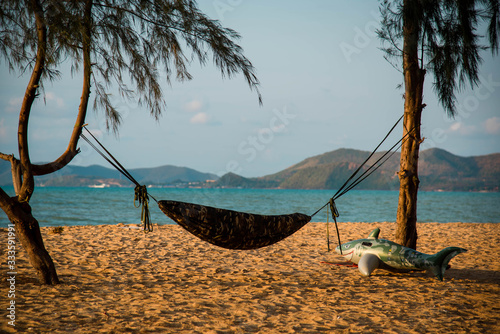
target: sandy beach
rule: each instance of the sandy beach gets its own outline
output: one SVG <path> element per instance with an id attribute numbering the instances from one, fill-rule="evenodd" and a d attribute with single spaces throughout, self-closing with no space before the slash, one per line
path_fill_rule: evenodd
<path id="1" fill-rule="evenodd" d="M 115 225 L 64 227 L 62 233 L 54 233 L 52 228 L 42 228 L 45 244 L 55 262 L 62 285 L 44 286 L 39 284 L 23 250 L 18 248 L 16 256 L 15 299 L 15 328 L 8 324 L 9 292 L 7 258 L 7 228 L 1 228 L 0 239 L 2 264 L 0 294 L 0 332 L 39 333 L 439 333 L 500 333 L 500 224 L 430 223 L 418 224 L 418 250 L 425 253 L 434 253 L 450 245 L 468 249 L 468 253 L 460 254 L 452 260 L 442 283 L 425 272 L 397 274 L 377 269 L 371 277 L 362 277 L 356 268 L 331 264 L 343 262 L 342 256 L 327 251 L 325 223 L 310 223 L 289 238 L 270 247 L 249 251 L 226 250 L 201 241 L 175 225 L 156 226 L 154 232 L 147 234 L 130 226 Z M 364 238 L 375 227 L 381 227 L 381 238 L 394 239 L 395 223 L 339 223 L 342 241 Z M 335 229 L 330 224 L 332 248 L 336 245 Z"/>

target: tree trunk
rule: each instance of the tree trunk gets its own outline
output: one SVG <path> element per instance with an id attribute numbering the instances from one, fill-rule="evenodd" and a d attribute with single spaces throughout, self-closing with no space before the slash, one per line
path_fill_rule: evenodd
<path id="1" fill-rule="evenodd" d="M 37 276 L 41 283 L 50 285 L 59 284 L 60 282 L 52 259 L 44 245 L 40 230 L 38 221 L 29 213 L 29 217 L 30 218 L 16 221 L 11 220 L 11 222 L 15 224 L 16 234 L 27 253 L 30 263 L 36 271 Z"/>
<path id="2" fill-rule="evenodd" d="M 42 165 L 31 165 L 28 144 L 28 126 L 30 113 L 33 102 L 37 96 L 37 92 L 44 69 L 47 43 L 47 28 L 45 24 L 43 9 L 39 0 L 31 0 L 30 4 L 35 17 L 38 41 L 37 52 L 32 74 L 26 90 L 22 106 L 20 111 L 18 133 L 18 142 L 20 159 L 0 153 L 0 159 L 11 161 L 14 187 L 17 197 L 10 198 L 0 187 L 0 208 L 5 211 L 11 223 L 15 225 L 16 235 L 27 253 L 30 264 L 34 267 L 41 282 L 45 284 L 58 284 L 59 280 L 52 260 L 44 245 L 38 222 L 32 215 L 29 201 L 33 193 L 35 185 L 34 180 L 34 175 L 45 175 L 56 171 L 67 165 L 79 151 L 77 147 L 79 137 L 85 120 L 90 92 L 91 66 L 90 54 L 91 48 L 92 0 L 86 0 L 83 16 L 82 44 L 83 48 L 84 75 L 81 101 L 77 118 L 67 150 L 57 159 L 53 162 Z"/>
<path id="3" fill-rule="evenodd" d="M 404 135 L 411 131 L 401 149 L 400 169 L 399 173 L 400 185 L 397 215 L 396 239 L 399 244 L 416 250 L 417 244 L 417 231 L 416 227 L 417 217 L 417 197 L 419 184 L 418 171 L 418 165 L 420 138 L 420 129 L 421 111 L 409 110 L 405 107 L 404 123 Z"/>
<path id="4" fill-rule="evenodd" d="M 20 203 L 15 196 L 11 198 L 0 187 L 0 207 L 7 215 L 10 221 L 15 227 L 17 237 L 27 253 L 30 264 L 33 266 L 41 283 L 46 284 L 58 284 L 59 280 L 55 268 L 55 266 L 49 254 L 45 248 L 41 234 L 38 221 L 32 215 L 30 205 L 26 202 Z"/>
<path id="5" fill-rule="evenodd" d="M 418 172 L 418 166 L 419 148 L 421 141 L 420 129 L 422 109 L 423 89 L 425 71 L 419 67 L 418 49 L 419 29 L 418 15 L 415 11 L 415 7 L 410 4 L 411 0 L 405 0 L 403 14 L 403 32 L 404 36 L 403 53 L 403 68 L 405 88 L 405 93 L 403 131 L 404 140 L 401 150 L 400 169 L 399 173 L 400 185 L 397 218 L 396 238 L 397 242 L 407 247 L 416 249 L 418 236 L 416 227 L 417 217 L 417 196 L 419 183 Z"/>
<path id="6" fill-rule="evenodd" d="M 38 41 L 36 58 L 31 77 L 26 90 L 20 112 L 18 131 L 18 143 L 20 159 L 20 168 L 17 161 L 12 162 L 14 185 L 22 184 L 16 197 L 9 199 L 6 193 L 2 191 L 0 202 L 10 221 L 15 225 L 16 235 L 27 253 L 30 264 L 34 267 L 41 282 L 45 284 L 57 284 L 59 281 L 54 264 L 43 243 L 38 222 L 32 215 L 29 202 L 35 187 L 28 147 L 28 126 L 30 113 L 33 102 L 37 96 L 37 92 L 44 69 L 46 53 L 47 29 L 45 25 L 42 6 L 38 0 L 32 0 L 31 4 L 35 17 Z"/>
<path id="7" fill-rule="evenodd" d="M 83 68 L 83 82 L 81 100 L 78 113 L 71 137 L 66 151 L 62 155 L 52 162 L 41 165 L 31 165 L 33 175 L 38 176 L 53 173 L 61 169 L 71 162 L 74 157 L 79 153 L 78 145 L 79 137 L 82 132 L 82 128 L 85 122 L 88 104 L 90 95 L 91 81 L 91 45 L 92 10 L 93 3 L 93 0 L 86 0 L 82 23 L 83 21 L 82 40 Z"/>

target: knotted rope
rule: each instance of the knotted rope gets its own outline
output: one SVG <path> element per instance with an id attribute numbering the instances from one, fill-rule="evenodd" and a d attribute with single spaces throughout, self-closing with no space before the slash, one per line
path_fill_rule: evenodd
<path id="1" fill-rule="evenodd" d="M 147 189 L 145 185 L 137 185 L 135 188 L 134 202 L 134 206 L 137 208 L 142 205 L 141 214 L 141 222 L 144 226 L 144 230 L 148 232 L 153 231 L 153 226 L 151 222 L 150 215 L 148 200 L 148 196 Z M 136 201 L 138 201 L 138 205 L 136 205 Z"/>
<path id="2" fill-rule="evenodd" d="M 416 126 L 408 132 L 400 139 L 374 163 L 370 166 L 360 175 L 355 179 L 355 177 L 367 163 L 389 136 L 396 127 L 399 122 L 403 119 L 404 115 L 397 120 L 397 121 L 378 145 L 357 169 L 352 174 L 338 190 L 335 195 L 331 197 L 329 201 L 312 214 L 311 217 L 315 216 L 319 212 L 324 208 L 329 206 L 333 218 L 335 223 L 339 245 L 341 245 L 340 236 L 336 219 L 339 215 L 335 204 L 335 200 L 354 188 L 361 182 L 373 173 L 391 157 L 402 145 L 417 128 Z M 327 223 L 327 236 L 328 250 L 330 250 L 328 220 Z M 328 216 L 328 210 L 327 212 L 327 218 Z M 340 250 L 342 252 L 341 247 Z"/>
<path id="3" fill-rule="evenodd" d="M 149 202 L 149 197 L 153 198 L 153 200 L 157 201 L 155 198 L 147 193 L 147 187 L 144 185 L 140 185 L 133 177 L 118 161 L 99 141 L 86 127 L 86 125 L 82 126 L 94 140 L 104 151 L 104 152 L 92 142 L 82 132 L 80 135 L 82 139 L 83 139 L 107 161 L 116 169 L 133 183 L 136 185 L 135 190 L 134 201 L 134 205 L 137 209 L 141 205 L 141 222 L 144 226 L 144 231 L 149 232 L 153 231 L 153 226 L 150 218 L 150 214 L 148 202 Z M 136 206 L 136 200 L 139 203 Z"/>

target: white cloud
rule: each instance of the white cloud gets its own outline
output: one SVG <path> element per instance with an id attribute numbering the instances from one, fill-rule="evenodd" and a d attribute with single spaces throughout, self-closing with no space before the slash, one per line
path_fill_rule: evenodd
<path id="1" fill-rule="evenodd" d="M 189 112 L 195 112 L 201 110 L 203 107 L 203 102 L 199 100 L 195 99 L 184 104 L 183 109 Z"/>
<path id="2" fill-rule="evenodd" d="M 58 97 L 52 92 L 47 92 L 45 95 L 45 97 L 46 101 L 51 102 L 55 102 L 57 107 L 59 108 L 63 108 L 65 106 L 64 101 L 62 98 Z"/>
<path id="3" fill-rule="evenodd" d="M 208 114 L 204 112 L 199 112 L 190 119 L 190 123 L 197 124 L 205 124 L 209 121 L 209 117 L 210 118 Z"/>
<path id="4" fill-rule="evenodd" d="M 467 125 L 461 122 L 455 122 L 449 127 L 448 132 L 459 133 L 457 134 L 464 135 L 468 135 L 472 134 L 476 131 L 476 127 L 472 125 Z"/>
<path id="5" fill-rule="evenodd" d="M 284 131 L 286 128 L 285 124 L 281 124 L 271 127 L 271 130 L 276 133 L 280 133 Z"/>
<path id="6" fill-rule="evenodd" d="M 484 126 L 487 133 L 495 135 L 496 134 L 500 134 L 500 117 L 493 117 L 488 119 L 484 122 Z"/>
<path id="7" fill-rule="evenodd" d="M 453 123 L 449 128 L 450 131 L 458 131 L 460 129 L 461 125 L 461 123 L 457 122 L 455 123 Z"/>
<path id="8" fill-rule="evenodd" d="M 41 103 L 45 102 L 50 106 L 51 103 L 55 103 L 55 106 L 60 109 L 64 108 L 65 106 L 64 100 L 52 92 L 47 92 L 43 97 L 44 101 Z M 5 111 L 9 113 L 19 112 L 20 109 L 23 101 L 23 97 L 15 97 L 11 98 L 10 98 L 5 107 Z"/>

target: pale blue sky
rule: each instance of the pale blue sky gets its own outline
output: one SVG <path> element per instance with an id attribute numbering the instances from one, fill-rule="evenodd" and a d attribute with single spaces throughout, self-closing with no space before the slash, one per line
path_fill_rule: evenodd
<path id="1" fill-rule="evenodd" d="M 211 63 L 202 69 L 195 61 L 192 66 L 193 81 L 163 86 L 167 105 L 159 122 L 150 117 L 147 111 L 134 104 L 116 100 L 123 114 L 123 121 L 118 137 L 105 132 L 103 114 L 90 111 L 87 120 L 90 129 L 97 131 L 102 141 L 127 168 L 152 167 L 168 164 L 188 167 L 221 175 L 231 170 L 245 176 L 260 176 L 277 172 L 308 157 L 341 148 L 372 150 L 403 111 L 402 91 L 395 88 L 402 80 L 402 75 L 384 60 L 379 41 L 373 31 L 379 26 L 378 1 L 305 1 L 221 0 L 217 1 L 199 1 L 200 8 L 208 15 L 242 34 L 240 43 L 257 70 L 264 105 L 259 107 L 257 95 L 249 90 L 242 76 L 224 80 Z M 426 78 L 425 102 L 427 106 L 423 116 L 423 148 L 439 147 L 461 156 L 483 155 L 500 151 L 500 58 L 492 59 L 489 52 L 482 55 L 485 61 L 481 69 L 481 87 L 473 91 L 468 90 L 458 95 L 459 114 L 455 120 L 448 119 L 437 101 L 432 89 L 432 75 Z M 33 161 L 47 161 L 57 158 L 66 147 L 75 119 L 81 93 L 81 77 L 67 75 L 60 81 L 46 84 L 45 105 L 41 99 L 33 110 L 30 123 L 30 150 Z M 3 61 L 0 66 L 0 152 L 17 154 L 16 136 L 18 112 L 28 77 L 9 74 Z M 74 159 L 73 164 L 84 165 L 98 164 L 108 166 L 102 158 L 81 142 L 82 153 Z M 390 142 L 395 142 L 402 132 L 399 126 Z"/>

